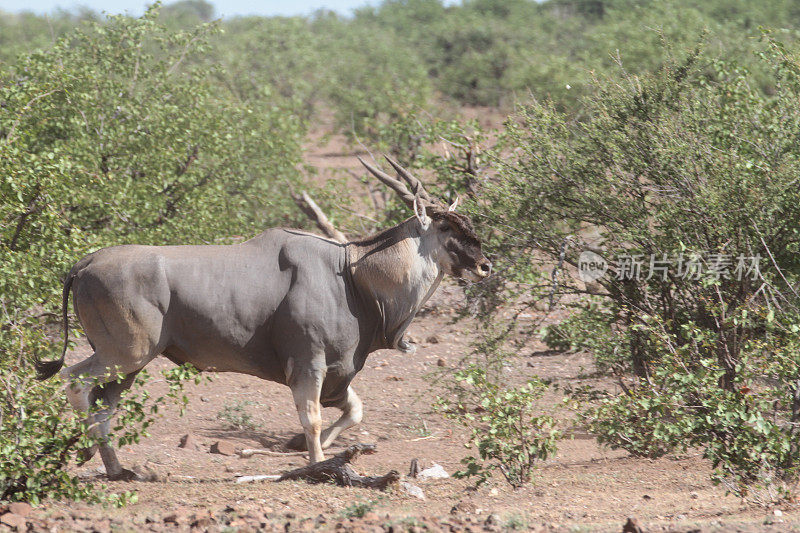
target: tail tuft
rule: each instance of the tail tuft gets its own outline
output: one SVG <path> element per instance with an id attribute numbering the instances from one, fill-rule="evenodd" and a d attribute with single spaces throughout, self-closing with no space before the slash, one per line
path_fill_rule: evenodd
<path id="1" fill-rule="evenodd" d="M 63 358 L 58 360 L 48 361 L 35 361 L 36 379 L 43 381 L 55 375 L 63 367 L 64 362 Z"/>

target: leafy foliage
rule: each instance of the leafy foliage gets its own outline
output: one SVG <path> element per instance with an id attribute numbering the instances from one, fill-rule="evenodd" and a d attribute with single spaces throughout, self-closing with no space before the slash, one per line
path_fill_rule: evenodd
<path id="1" fill-rule="evenodd" d="M 438 397 L 436 407 L 448 417 L 457 421 L 469 429 L 471 434 L 471 442 L 478 454 L 461 459 L 466 469 L 456 473 L 456 477 L 467 477 L 476 476 L 479 484 L 485 482 L 495 470 L 499 470 L 507 482 L 517 488 L 531 481 L 536 463 L 555 455 L 557 441 L 561 435 L 552 416 L 536 414 L 536 405 L 546 390 L 547 385 L 536 377 L 519 386 L 502 386 L 483 368 L 473 363 L 455 373 L 454 378 L 460 393 L 454 397 Z"/>
<path id="2" fill-rule="evenodd" d="M 546 338 L 551 344 L 593 350 L 601 367 L 617 375 L 622 393 L 605 397 L 586 417 L 601 439 L 639 455 L 656 456 L 682 447 L 686 441 L 703 448 L 718 470 L 717 477 L 735 480 L 728 487 L 740 494 L 765 480 L 779 480 L 788 487 L 796 477 L 797 450 L 790 446 L 796 415 L 787 395 L 796 378 L 786 366 L 781 381 L 769 380 L 765 371 L 773 357 L 795 345 L 798 337 L 790 322 L 797 308 L 797 209 L 798 203 L 796 137 L 799 115 L 796 103 L 799 89 L 796 62 L 780 43 L 770 40 L 761 57 L 777 92 L 773 97 L 758 91 L 748 70 L 696 51 L 668 61 L 653 76 L 633 77 L 622 71 L 618 78 L 598 79 L 593 93 L 583 102 L 588 119 L 574 123 L 547 102 L 523 105 L 507 124 L 503 148 L 512 156 L 497 160 L 498 175 L 483 188 L 489 226 L 505 228 L 492 244 L 511 270 L 497 281 L 513 290 L 533 247 L 543 252 L 542 261 L 578 269 L 581 253 L 589 250 L 604 257 L 610 269 L 603 277 L 591 283 L 564 276 L 557 285 L 560 294 L 600 296 L 579 301 L 580 311 L 563 324 L 548 328 Z M 539 283 L 532 294 L 545 300 L 553 284 Z M 737 393 L 744 385 L 758 394 Z M 764 471 L 756 472 L 757 456 Z"/>
<path id="3" fill-rule="evenodd" d="M 224 405 L 222 410 L 218 411 L 217 418 L 226 422 L 235 429 L 254 429 L 258 426 L 253 417 L 247 410 L 248 406 L 254 405 L 254 402 L 248 401 L 238 401 L 231 404 Z"/>
<path id="4" fill-rule="evenodd" d="M 19 367 L 11 367 L 12 372 L 0 376 L 0 383 L 5 388 L 2 400 L 5 404 L 0 411 L 0 484 L 0 500 L 22 500 L 37 503 L 46 498 L 67 498 L 101 502 L 118 506 L 136 501 L 136 494 L 131 492 L 106 494 L 68 473 L 65 468 L 74 450 L 92 447 L 100 442 L 90 432 L 82 417 L 65 417 L 64 413 L 70 410 L 62 392 L 64 385 L 59 379 L 42 383 L 33 381 L 33 374 Z M 170 403 L 179 403 L 182 412 L 187 400 L 183 390 L 188 381 L 201 382 L 199 372 L 191 366 L 179 366 L 162 372 L 169 386 L 166 394 L 153 399 L 141 386 L 150 378 L 145 370 L 137 378 L 136 388 L 124 395 L 118 407 L 112 431 L 118 445 L 138 443 L 141 438 L 148 436 L 147 429 L 154 421 L 160 408 Z M 103 406 L 98 404 L 88 414 L 96 414 Z M 32 392 L 48 396 L 34 396 Z"/>

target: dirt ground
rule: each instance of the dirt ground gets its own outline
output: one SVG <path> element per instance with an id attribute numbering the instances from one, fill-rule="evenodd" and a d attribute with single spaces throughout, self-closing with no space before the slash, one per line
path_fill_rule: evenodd
<path id="1" fill-rule="evenodd" d="M 291 482 L 265 481 L 237 484 L 240 475 L 278 474 L 305 464 L 305 458 L 297 455 L 257 455 L 250 458 L 210 453 L 211 444 L 222 441 L 238 450 L 252 448 L 286 451 L 282 444 L 301 429 L 287 388 L 242 375 L 222 374 L 198 386 L 188 385 L 189 404 L 185 416 L 180 417 L 176 406 L 167 407 L 141 443 L 123 448 L 118 455 L 126 467 L 137 466 L 157 473 L 157 482 L 105 482 L 99 457 L 73 470 L 97 483 L 107 483 L 109 491 L 136 491 L 139 501 L 120 510 L 78 503 L 48 503 L 34 509 L 27 518 L 29 527 L 37 531 L 261 531 L 341 530 L 354 531 L 494 531 L 525 528 L 537 531 L 621 531 L 628 517 L 635 517 L 643 531 L 800 531 L 800 514 L 795 507 L 767 509 L 749 506 L 710 483 L 708 465 L 698 453 L 650 461 L 599 447 L 593 438 L 579 432 L 560 443 L 558 455 L 540 466 L 533 485 L 514 491 L 499 477 L 476 490 L 471 481 L 449 478 L 426 481 L 410 480 L 425 492 L 423 501 L 398 488 L 385 491 Z M 353 384 L 365 404 L 364 422 L 343 435 L 333 452 L 353 442 L 376 443 L 377 454 L 361 457 L 354 465 L 358 472 L 378 476 L 394 469 L 405 475 L 413 458 L 426 467 L 436 462 L 451 474 L 459 469 L 468 434 L 432 410 L 431 405 L 440 389 L 429 378 L 435 370 L 454 366 L 469 350 L 471 322 L 451 320 L 464 294 L 455 282 L 444 283 L 408 332 L 420 344 L 414 356 L 387 350 L 372 354 Z M 552 353 L 533 343 L 508 369 L 509 375 L 517 377 L 534 373 L 559 383 L 577 385 L 589 372 L 592 360 L 585 354 Z M 340 147 L 327 148 L 311 156 L 314 165 L 341 165 Z M 148 367 L 152 376 L 172 364 L 161 358 Z M 252 428 L 236 429 L 230 421 L 249 415 Z M 69 356 L 72 363 L 91 353 L 84 344 Z M 155 393 L 166 388 L 163 381 L 154 380 L 148 385 Z M 189 434 L 196 445 L 179 448 L 182 436 Z M 338 415 L 335 409 L 324 410 L 328 423 Z M 550 402 L 557 405 L 560 398 L 552 395 Z"/>

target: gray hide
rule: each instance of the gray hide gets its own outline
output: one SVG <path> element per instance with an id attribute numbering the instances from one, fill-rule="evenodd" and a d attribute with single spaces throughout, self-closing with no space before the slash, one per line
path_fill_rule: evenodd
<path id="1" fill-rule="evenodd" d="M 244 243 L 227 246 L 147 246 L 127 245 L 103 249 L 82 259 L 72 268 L 74 308 L 100 360 L 126 374 L 139 370 L 162 352 L 175 363 L 190 363 L 202 370 L 244 373 L 291 386 L 292 380 L 310 372 L 325 372 L 320 401 L 325 406 L 334 405 L 341 400 L 353 376 L 362 368 L 367 352 L 382 346 L 372 346 L 380 327 L 377 317 L 366 316 L 349 275 L 345 245 L 299 231 L 273 228 Z"/>

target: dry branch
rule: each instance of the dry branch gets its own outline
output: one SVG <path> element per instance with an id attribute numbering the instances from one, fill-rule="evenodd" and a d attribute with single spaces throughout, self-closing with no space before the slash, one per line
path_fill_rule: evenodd
<path id="1" fill-rule="evenodd" d="M 344 450 L 330 459 L 296 469 L 283 474 L 277 481 L 302 479 L 314 483 L 322 483 L 333 482 L 341 486 L 350 486 L 383 489 L 400 479 L 399 473 L 394 470 L 383 476 L 376 477 L 359 475 L 349 464 L 363 454 L 374 454 L 376 449 L 374 445 L 356 444 Z"/>
<path id="2" fill-rule="evenodd" d="M 299 195 L 290 190 L 290 194 L 298 206 L 310 219 L 314 221 L 317 226 L 324 235 L 339 242 L 344 243 L 348 242 L 347 237 L 333 225 L 325 214 L 312 198 L 304 191 Z"/>
<path id="3" fill-rule="evenodd" d="M 307 452 L 300 451 L 292 452 L 278 452 L 270 450 L 262 449 L 244 449 L 238 452 L 238 454 L 241 458 L 249 458 L 255 455 L 280 456 L 298 456 L 303 455 Z"/>

